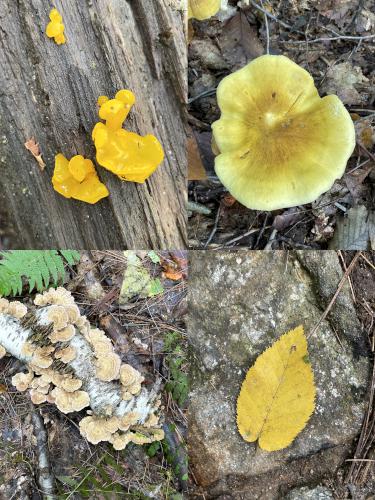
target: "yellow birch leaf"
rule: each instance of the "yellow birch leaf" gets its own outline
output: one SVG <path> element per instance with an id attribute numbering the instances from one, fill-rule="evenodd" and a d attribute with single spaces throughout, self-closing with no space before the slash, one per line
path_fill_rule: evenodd
<path id="1" fill-rule="evenodd" d="M 238 429 L 243 439 L 249 442 L 259 441 L 259 447 L 267 451 L 274 451 L 282 449 L 290 445 L 296 436 L 303 430 L 314 410 L 316 390 L 314 383 L 314 377 L 308 357 L 307 342 L 302 325 L 280 337 L 274 344 L 258 357 L 254 364 L 249 370 L 243 383 L 237 403 L 237 421 Z"/>

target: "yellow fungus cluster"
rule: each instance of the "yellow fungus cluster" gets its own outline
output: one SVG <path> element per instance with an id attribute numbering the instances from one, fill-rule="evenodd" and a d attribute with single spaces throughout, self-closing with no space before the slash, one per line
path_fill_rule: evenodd
<path id="1" fill-rule="evenodd" d="M 92 161 L 80 155 L 76 155 L 69 161 L 61 154 L 57 154 L 55 161 L 55 168 L 52 180 L 54 189 L 63 196 L 67 198 L 72 198 L 92 204 L 109 195 L 109 191 L 104 184 L 100 182 Z"/>
<path id="2" fill-rule="evenodd" d="M 96 157 L 99 164 L 114 173 L 123 180 L 140 183 L 144 183 L 147 178 L 152 174 L 164 159 L 164 153 L 161 144 L 153 135 L 141 136 L 123 129 L 122 126 L 135 102 L 135 95 L 129 90 L 120 90 L 112 100 L 103 95 L 98 99 L 99 111 L 99 117 L 106 123 L 98 122 L 94 128 L 92 135 L 97 152 Z"/>
<path id="3" fill-rule="evenodd" d="M 46 29 L 46 33 L 49 38 L 53 38 L 56 44 L 60 45 L 65 43 L 66 39 L 64 33 L 65 27 L 62 21 L 63 21 L 62 17 L 58 10 L 54 8 L 51 11 L 49 16 L 50 20 L 49 24 L 48 24 Z"/>

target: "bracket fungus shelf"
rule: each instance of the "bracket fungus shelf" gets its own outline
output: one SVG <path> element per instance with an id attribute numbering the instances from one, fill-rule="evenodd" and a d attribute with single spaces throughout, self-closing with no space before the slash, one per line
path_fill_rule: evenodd
<path id="1" fill-rule="evenodd" d="M 343 175 L 347 162 L 355 147 L 355 134 L 353 122 L 348 112 L 338 97 L 331 95 L 321 98 L 310 74 L 285 56 L 265 55 L 254 60 L 243 68 L 224 78 L 219 85 L 217 95 L 221 118 L 212 124 L 214 139 L 219 151 L 215 161 L 215 170 L 222 183 L 236 199 L 248 208 L 268 211 L 310 203 L 331 188 L 335 180 Z"/>
<path id="2" fill-rule="evenodd" d="M 85 316 L 81 316 L 80 311 L 69 291 L 61 287 L 36 295 L 34 302 L 35 308 L 29 310 L 25 305 L 17 301 L 0 300 L 0 357 L 10 354 L 25 363 L 27 370 L 15 374 L 12 379 L 12 384 L 20 391 L 28 391 L 34 404 L 49 402 L 65 414 L 85 410 L 87 414 L 79 423 L 80 433 L 91 443 L 96 444 L 104 440 L 112 443 L 115 449 L 124 449 L 128 443 L 144 444 L 163 439 L 164 436 L 160 421 L 160 380 L 156 381 L 151 389 L 146 389 L 143 384 L 144 378 L 141 373 L 130 365 L 122 363 L 120 358 L 114 351 L 111 341 L 102 330 L 92 327 Z"/>

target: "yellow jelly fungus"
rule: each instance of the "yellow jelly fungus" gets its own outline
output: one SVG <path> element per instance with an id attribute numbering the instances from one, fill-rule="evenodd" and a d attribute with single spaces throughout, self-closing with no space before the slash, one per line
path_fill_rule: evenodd
<path id="1" fill-rule="evenodd" d="M 109 100 L 110 99 L 106 96 L 99 96 L 98 100 L 97 102 L 99 107 L 103 105 L 103 104 Z"/>
<path id="2" fill-rule="evenodd" d="M 92 204 L 96 203 L 101 199 L 109 195 L 108 190 L 104 184 L 100 182 L 93 164 L 91 160 L 86 159 L 80 155 L 74 156 L 69 162 L 62 154 L 58 154 L 55 159 L 55 168 L 52 180 L 53 186 L 58 193 L 67 198 L 72 198 Z"/>
<path id="3" fill-rule="evenodd" d="M 51 22 L 47 26 L 46 33 L 49 38 L 54 38 L 56 44 L 60 45 L 65 43 L 66 41 L 64 33 L 65 27 L 62 21 L 62 17 L 58 11 L 55 8 L 51 10 L 49 17 Z"/>
<path id="4" fill-rule="evenodd" d="M 106 123 L 97 123 L 93 130 L 92 135 L 97 152 L 96 157 L 99 164 L 116 174 L 123 180 L 142 183 L 152 174 L 164 159 L 164 153 L 161 145 L 157 139 L 151 135 L 143 137 L 135 133 L 124 130 L 122 126 L 135 102 L 135 96 L 130 90 L 120 90 L 113 99 L 109 99 L 105 96 L 99 96 L 98 105 L 100 106 L 99 115 Z"/>
<path id="5" fill-rule="evenodd" d="M 248 208 L 259 210 L 272 210 L 296 206 L 312 202 L 331 188 L 335 180 L 343 175 L 347 162 L 355 147 L 355 132 L 351 117 L 338 97 L 332 94 L 321 99 L 310 74 L 285 56 L 265 55 L 254 60 L 246 66 L 223 79 L 218 87 L 217 96 L 222 117 L 212 125 L 215 142 L 220 152 L 215 160 L 215 171 L 223 184 L 235 198 Z"/>
<path id="6" fill-rule="evenodd" d="M 198 20 L 204 20 L 209 18 L 215 15 L 220 10 L 221 4 L 221 0 L 188 0 L 188 18 L 194 18 Z"/>

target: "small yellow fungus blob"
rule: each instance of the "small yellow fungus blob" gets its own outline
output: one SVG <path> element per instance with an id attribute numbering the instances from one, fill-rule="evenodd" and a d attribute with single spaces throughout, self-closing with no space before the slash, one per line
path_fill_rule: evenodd
<path id="1" fill-rule="evenodd" d="M 335 180 L 343 175 L 347 162 L 355 147 L 355 132 L 351 117 L 338 97 L 332 94 L 321 99 L 310 74 L 285 56 L 265 55 L 254 60 L 246 66 L 223 79 L 218 88 L 217 97 L 222 117 L 212 125 L 214 137 L 219 153 L 215 160 L 215 170 L 222 183 L 236 199 L 248 208 L 259 210 L 272 210 L 296 206 L 312 202 L 331 188 Z"/>
<path id="2" fill-rule="evenodd" d="M 108 196 L 109 192 L 105 185 L 99 180 L 92 161 L 84 158 L 80 155 L 75 156 L 69 162 L 62 154 L 58 154 L 55 159 L 55 168 L 52 180 L 53 186 L 58 193 L 67 198 L 72 198 L 92 204 L 96 203 L 101 199 Z"/>
<path id="3" fill-rule="evenodd" d="M 110 99 L 106 96 L 99 96 L 98 100 L 97 102 L 99 107 L 103 105 L 103 104 L 109 100 Z"/>
<path id="4" fill-rule="evenodd" d="M 143 137 L 135 133 L 124 130 L 122 126 L 135 102 L 135 95 L 130 90 L 120 90 L 113 99 L 109 99 L 105 96 L 100 96 L 98 100 L 99 109 L 99 116 L 105 123 L 100 122 L 95 125 L 92 135 L 97 152 L 96 157 L 99 164 L 111 171 L 123 180 L 142 183 L 153 173 L 164 159 L 164 151 L 159 141 L 154 136 L 150 135 Z"/>
<path id="5" fill-rule="evenodd" d="M 194 18 L 201 21 L 209 18 L 215 15 L 220 10 L 221 4 L 221 0 L 188 0 L 188 18 Z"/>
<path id="6" fill-rule="evenodd" d="M 51 22 L 47 26 L 46 33 L 49 38 L 54 38 L 56 44 L 60 45 L 65 43 L 66 39 L 64 33 L 65 27 L 62 21 L 63 21 L 62 17 L 56 8 L 51 10 L 49 17 Z"/>

